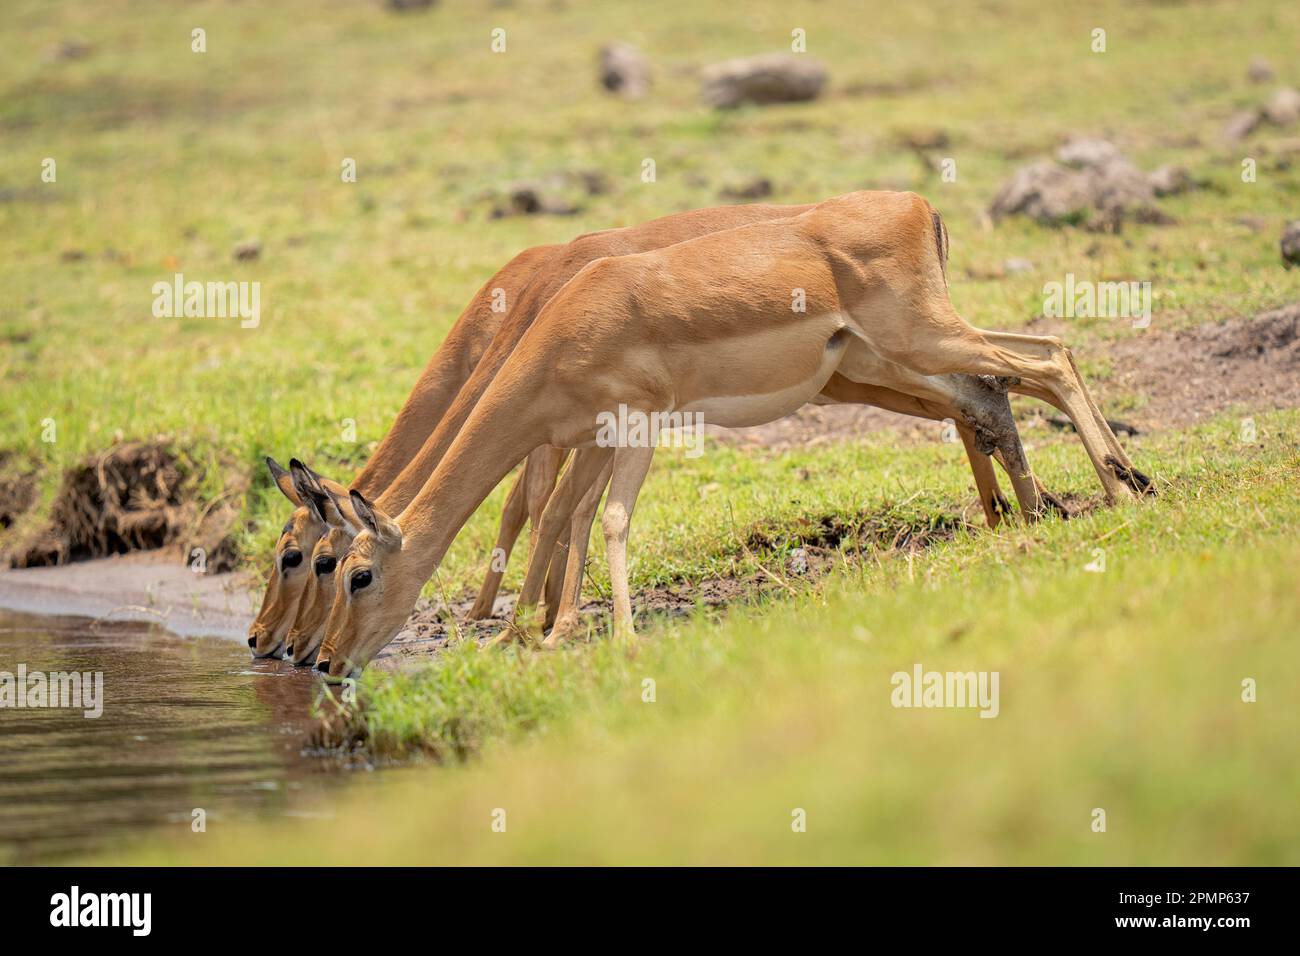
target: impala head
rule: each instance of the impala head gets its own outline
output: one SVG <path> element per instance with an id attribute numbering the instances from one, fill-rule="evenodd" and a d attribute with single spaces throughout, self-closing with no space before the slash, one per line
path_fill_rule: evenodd
<path id="1" fill-rule="evenodd" d="M 249 629 L 248 644 L 255 657 L 277 656 L 285 644 L 286 635 L 294 621 L 301 595 L 310 575 L 310 557 L 317 542 L 327 529 L 321 510 L 312 503 L 315 498 L 328 498 L 324 479 L 293 458 L 287 471 L 268 456 L 266 462 L 276 486 L 296 507 L 276 543 L 274 561 L 261 609 Z"/>
<path id="2" fill-rule="evenodd" d="M 350 549 L 359 527 L 346 516 L 352 513 L 350 506 L 342 505 L 331 496 L 325 495 L 323 500 L 312 498 L 312 506 L 327 526 L 326 533 L 319 538 L 311 555 L 311 570 L 298 605 L 295 621 L 287 635 L 288 657 L 297 666 L 311 665 L 324 636 L 327 619 L 334 599 L 338 570 Z"/>
<path id="3" fill-rule="evenodd" d="M 338 679 L 356 675 L 397 633 L 405 622 L 425 579 L 412 552 L 403 548 L 403 533 L 397 522 L 372 504 L 356 491 L 351 491 L 351 503 L 362 529 L 335 573 L 338 579 L 316 668 L 330 678 Z"/>

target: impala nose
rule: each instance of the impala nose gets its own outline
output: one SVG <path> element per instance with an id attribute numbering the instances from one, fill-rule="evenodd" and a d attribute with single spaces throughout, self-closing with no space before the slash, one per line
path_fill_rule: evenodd
<path id="1" fill-rule="evenodd" d="M 316 665 L 316 670 L 324 674 L 328 674 L 330 661 L 322 659 L 318 661 Z"/>
<path id="2" fill-rule="evenodd" d="M 250 637 L 247 643 L 249 648 L 251 649 L 256 647 L 256 638 Z"/>
<path id="3" fill-rule="evenodd" d="M 286 656 L 292 657 L 294 652 L 294 648 L 293 644 L 288 644 L 286 648 Z"/>

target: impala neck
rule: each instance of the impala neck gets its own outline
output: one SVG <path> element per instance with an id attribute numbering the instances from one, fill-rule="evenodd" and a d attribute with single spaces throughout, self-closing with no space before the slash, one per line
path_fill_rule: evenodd
<path id="1" fill-rule="evenodd" d="M 536 411 L 538 404 L 531 388 L 511 401 L 495 401 L 492 394 L 485 396 L 442 460 L 419 492 L 396 519 L 403 532 L 403 549 L 416 557 L 421 582 L 432 576 L 457 534 L 472 514 L 505 476 L 536 447 L 544 443 L 544 417 Z"/>
<path id="2" fill-rule="evenodd" d="M 490 386 L 510 355 L 514 345 L 527 327 L 527 310 L 521 308 L 506 321 L 468 379 L 449 399 L 437 419 L 429 419 L 425 426 L 436 420 L 437 425 L 398 474 L 381 490 L 377 502 L 386 512 L 395 513 L 404 509 L 414 502 L 445 458 L 462 431 L 462 427 L 476 411 L 476 403 Z"/>
<path id="3" fill-rule="evenodd" d="M 378 497 L 388 488 L 421 449 L 432 423 L 439 421 L 456 398 L 466 364 L 471 364 L 474 337 L 471 327 L 477 309 L 487 307 L 476 298 L 463 317 L 452 329 L 446 341 L 431 358 L 385 437 L 351 485 L 369 497 Z"/>

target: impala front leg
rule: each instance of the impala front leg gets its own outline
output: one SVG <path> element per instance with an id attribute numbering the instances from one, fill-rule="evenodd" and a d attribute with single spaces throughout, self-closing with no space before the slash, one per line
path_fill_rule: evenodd
<path id="1" fill-rule="evenodd" d="M 526 497 L 527 475 L 527 463 L 520 473 L 509 491 L 503 511 L 497 539 L 489 563 L 489 569 L 467 618 L 472 621 L 483 620 L 492 616 L 507 562 L 514 545 L 528 518 L 528 510 Z"/>
<path id="2" fill-rule="evenodd" d="M 560 535 L 570 526 L 574 512 L 581 499 L 614 456 L 614 449 L 591 447 L 578 450 L 545 507 L 536 531 L 523 587 L 519 596 L 516 612 L 516 626 L 527 634 L 540 635 L 540 622 L 536 618 L 536 606 L 541 596 Z"/>
<path id="3" fill-rule="evenodd" d="M 554 625 L 542 646 L 546 648 L 554 648 L 574 634 L 579 626 L 581 590 L 586 567 L 586 560 L 594 518 L 602 496 L 610 480 L 613 464 L 611 459 L 584 497 L 574 514 L 570 528 L 570 540 L 561 602 L 556 612 Z"/>

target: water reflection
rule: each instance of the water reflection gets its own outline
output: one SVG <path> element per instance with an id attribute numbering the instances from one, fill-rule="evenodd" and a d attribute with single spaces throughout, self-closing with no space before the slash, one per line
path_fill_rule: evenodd
<path id="1" fill-rule="evenodd" d="M 0 709 L 0 863 L 47 862 L 100 849 L 156 826 L 190 832 L 195 807 L 206 811 L 207 826 L 254 816 L 318 814 L 315 797 L 338 783 L 338 764 L 304 752 L 311 702 L 318 686 L 308 669 L 270 661 L 251 662 L 246 648 L 228 639 L 178 638 L 144 624 L 29 616 L 0 612 L 0 671 L 16 672 L 20 663 L 30 671 L 103 671 L 104 710 L 100 719 L 86 719 L 80 709 Z"/>

